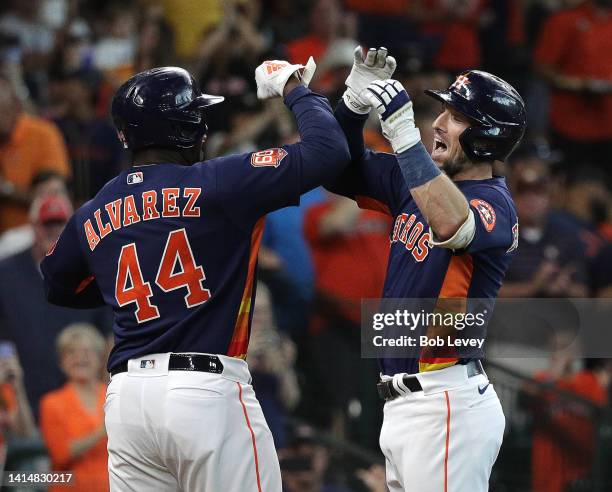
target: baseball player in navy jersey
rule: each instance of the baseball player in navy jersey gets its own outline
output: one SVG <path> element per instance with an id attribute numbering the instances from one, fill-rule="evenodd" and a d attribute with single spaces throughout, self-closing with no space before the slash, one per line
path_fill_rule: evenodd
<path id="1" fill-rule="evenodd" d="M 312 59 L 305 67 L 281 61 L 265 62 L 255 70 L 259 98 L 282 97 L 295 116 L 302 141 L 293 145 L 199 162 L 206 131 L 203 109 L 224 99 L 201 93 L 192 76 L 183 69 L 172 67 L 158 68 L 136 75 L 119 88 L 113 100 L 112 115 L 120 138 L 133 157 L 133 166 L 106 184 L 96 197 L 76 211 L 41 266 L 50 302 L 77 308 L 109 304 L 114 310 L 115 344 L 107 363 L 111 376 L 105 406 L 108 441 L 110 486 L 112 491 L 136 491 L 281 492 L 280 470 L 273 440 L 250 382 L 246 357 L 255 292 L 254 285 L 257 256 L 266 212 L 299 203 L 300 195 L 338 174 L 349 161 L 346 140 L 325 99 L 306 88 L 315 68 Z"/>
<path id="2" fill-rule="evenodd" d="M 518 242 L 518 224 L 516 210 L 504 179 L 491 174 L 494 160 L 503 161 L 522 139 L 526 122 L 525 106 L 517 91 L 498 77 L 481 71 L 469 71 L 461 74 L 446 91 L 425 91 L 442 103 L 441 112 L 433 124 L 434 147 L 431 155 L 425 150 L 416 127 L 410 98 L 400 83 L 390 79 L 395 63 L 384 48 L 370 50 L 364 61 L 361 48 L 356 48 L 353 68 L 346 82 L 347 89 L 335 112 L 348 140 L 352 163 L 330 188 L 354 199 L 363 207 L 376 209 L 391 215 L 396 220 L 390 236 L 391 250 L 383 297 L 388 298 L 426 298 L 466 306 L 470 298 L 495 299 Z M 480 492 L 488 490 L 488 479 L 502 442 L 505 420 L 499 400 L 481 365 L 482 351 L 447 345 L 438 348 L 425 345 L 405 357 L 380 357 L 381 381 L 377 388 L 385 402 L 380 444 L 386 459 L 386 479 L 390 491 L 411 490 L 422 492 Z M 391 143 L 395 154 L 377 153 L 364 148 L 363 127 L 372 107 L 379 114 L 383 133 Z"/>

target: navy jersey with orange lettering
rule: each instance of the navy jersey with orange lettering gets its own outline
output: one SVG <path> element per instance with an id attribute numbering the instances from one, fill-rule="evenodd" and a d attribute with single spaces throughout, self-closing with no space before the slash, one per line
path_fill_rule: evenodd
<path id="1" fill-rule="evenodd" d="M 495 299 L 518 243 L 518 221 L 515 206 L 503 177 L 494 177 L 490 179 L 457 181 L 456 185 L 462 191 L 475 215 L 476 229 L 474 238 L 468 247 L 460 251 L 431 246 L 429 227 L 406 185 L 395 154 L 376 153 L 365 148 L 362 135 L 365 118 L 350 111 L 341 100 L 336 110 L 336 116 L 347 136 L 352 162 L 343 173 L 329 188 L 333 191 L 354 198 L 361 207 L 378 210 L 394 217 L 394 224 L 390 234 L 391 248 L 383 294 L 383 298 L 425 298 L 429 299 L 452 298 Z M 380 363 L 383 374 L 414 373 L 439 369 L 464 361 L 459 352 L 456 357 L 440 356 L 433 350 L 422 349 L 418 358 L 381 358 Z M 420 143 L 407 152 L 426 152 Z"/>
<path id="2" fill-rule="evenodd" d="M 326 100 L 303 87 L 297 87 L 284 100 L 295 114 L 301 138 L 299 143 L 253 153 L 223 157 L 187 166 L 167 163 L 130 168 L 106 184 L 96 197 L 76 211 L 58 240 L 41 265 L 50 302 L 73 307 L 84 307 L 106 303 L 114 309 L 115 345 L 108 361 L 108 370 L 132 358 L 154 353 L 179 352 L 212 353 L 244 358 L 247 350 L 255 289 L 254 284 L 258 247 L 262 236 L 264 215 L 274 209 L 298 204 L 300 195 L 337 175 L 348 162 L 346 142 Z"/>

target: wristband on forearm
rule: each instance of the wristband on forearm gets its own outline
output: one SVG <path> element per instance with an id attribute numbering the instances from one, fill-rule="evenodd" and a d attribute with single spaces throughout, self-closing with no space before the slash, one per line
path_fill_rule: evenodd
<path id="1" fill-rule="evenodd" d="M 412 189 L 427 183 L 442 173 L 435 164 L 423 144 L 419 142 L 407 150 L 398 154 L 397 155 L 399 166 L 405 181 L 409 189 Z"/>

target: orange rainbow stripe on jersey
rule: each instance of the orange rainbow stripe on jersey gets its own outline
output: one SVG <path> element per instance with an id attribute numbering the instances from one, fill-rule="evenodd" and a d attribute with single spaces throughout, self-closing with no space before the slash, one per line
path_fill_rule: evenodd
<path id="1" fill-rule="evenodd" d="M 242 359 L 246 359 L 247 351 L 249 340 L 249 323 L 252 306 L 252 297 L 254 280 L 258 254 L 263 234 L 265 220 L 265 216 L 258 220 L 253 229 L 251 240 L 250 254 L 246 281 L 232 338 L 227 353 L 228 356 Z"/>
<path id="2" fill-rule="evenodd" d="M 465 312 L 466 310 L 468 293 L 472 278 L 473 270 L 473 257 L 468 253 L 461 255 L 452 255 L 440 292 L 439 297 L 438 308 L 442 303 L 446 311 L 450 309 L 454 312 Z M 441 369 L 455 365 L 458 361 L 457 356 L 449 356 L 449 352 L 442 354 L 436 354 L 436 348 L 428 348 L 424 349 L 419 360 L 419 372 L 427 372 Z M 440 300 L 446 300 L 446 302 L 440 302 Z"/>

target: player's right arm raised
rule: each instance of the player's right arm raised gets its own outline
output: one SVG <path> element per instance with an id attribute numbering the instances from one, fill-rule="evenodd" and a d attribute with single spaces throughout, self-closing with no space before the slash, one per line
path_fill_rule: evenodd
<path id="1" fill-rule="evenodd" d="M 469 245 L 474 235 L 474 217 L 471 212 L 466 198 L 449 177 L 440 171 L 425 148 L 422 144 L 419 130 L 415 125 L 412 102 L 403 86 L 397 81 L 389 79 L 384 81 L 380 80 L 372 82 L 364 91 L 364 95 L 379 115 L 384 136 L 388 139 L 396 154 L 401 172 L 412 197 L 427 220 L 437 240 L 434 244 L 459 249 Z M 453 237 L 450 246 L 445 242 Z"/>

